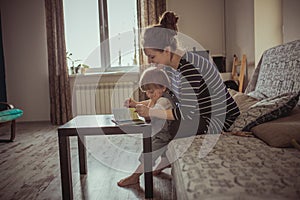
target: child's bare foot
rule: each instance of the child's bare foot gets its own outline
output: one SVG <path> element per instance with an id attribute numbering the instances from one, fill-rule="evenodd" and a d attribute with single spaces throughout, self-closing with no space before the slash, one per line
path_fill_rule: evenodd
<path id="1" fill-rule="evenodd" d="M 164 169 L 168 168 L 172 167 L 171 166 L 167 158 L 162 158 L 160 162 L 156 168 L 153 172 L 154 177 L 155 176 L 160 174 Z"/>
<path id="2" fill-rule="evenodd" d="M 153 176 L 156 176 L 160 174 L 164 169 L 172 167 L 170 166 L 172 165 L 168 165 L 162 168 L 157 168 L 157 169 L 153 171 Z"/>
<path id="3" fill-rule="evenodd" d="M 133 174 L 132 175 L 120 180 L 117 184 L 119 185 L 117 186 L 123 187 L 131 185 L 138 184 L 139 182 L 139 175 Z"/>

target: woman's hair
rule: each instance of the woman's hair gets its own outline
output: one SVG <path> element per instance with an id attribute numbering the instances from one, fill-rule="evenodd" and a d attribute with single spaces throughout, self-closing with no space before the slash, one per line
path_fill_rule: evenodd
<path id="1" fill-rule="evenodd" d="M 169 88 L 170 86 L 170 82 L 168 77 L 164 71 L 156 67 L 152 66 L 144 70 L 141 76 L 139 83 L 140 89 L 144 92 L 147 90 L 154 88 L 160 88 L 164 87 Z"/>
<path id="2" fill-rule="evenodd" d="M 165 47 L 170 47 L 173 52 L 177 49 L 177 40 L 175 36 L 177 35 L 178 30 L 177 26 L 178 18 L 175 13 L 170 11 L 165 11 L 167 12 L 164 12 L 160 19 L 159 24 L 150 27 L 146 29 L 144 33 L 142 42 L 143 48 L 148 48 L 155 49 L 159 51 L 164 51 Z"/>

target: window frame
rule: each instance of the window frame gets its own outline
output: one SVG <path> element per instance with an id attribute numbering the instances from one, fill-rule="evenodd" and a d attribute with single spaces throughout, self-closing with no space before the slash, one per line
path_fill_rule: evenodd
<path id="1" fill-rule="evenodd" d="M 102 67 L 106 71 L 108 70 L 110 61 L 109 34 L 108 23 L 107 4 L 107 0 L 98 0 L 98 11 L 99 19 L 100 45 L 100 49 L 101 63 L 100 70 Z"/>

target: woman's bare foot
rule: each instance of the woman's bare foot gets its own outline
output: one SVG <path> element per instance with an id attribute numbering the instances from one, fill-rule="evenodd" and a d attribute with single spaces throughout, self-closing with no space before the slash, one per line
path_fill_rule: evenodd
<path id="1" fill-rule="evenodd" d="M 137 174 L 135 173 L 125 178 L 120 180 L 117 184 L 119 185 L 117 186 L 124 187 L 131 185 L 138 184 L 139 182 L 139 180 L 140 174 Z"/>

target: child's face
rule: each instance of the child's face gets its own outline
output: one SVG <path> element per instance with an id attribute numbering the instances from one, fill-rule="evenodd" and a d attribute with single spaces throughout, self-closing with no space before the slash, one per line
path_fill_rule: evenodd
<path id="1" fill-rule="evenodd" d="M 160 97 L 162 97 L 163 94 L 166 89 L 165 87 L 152 87 L 148 89 L 147 88 L 146 93 L 147 97 L 151 99 L 151 100 L 156 102 Z"/>

